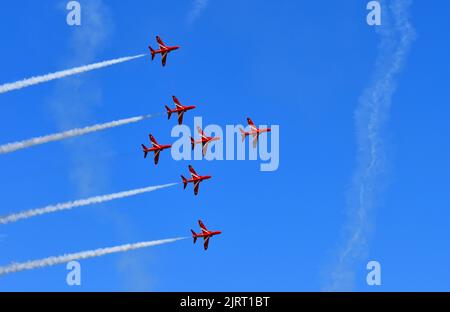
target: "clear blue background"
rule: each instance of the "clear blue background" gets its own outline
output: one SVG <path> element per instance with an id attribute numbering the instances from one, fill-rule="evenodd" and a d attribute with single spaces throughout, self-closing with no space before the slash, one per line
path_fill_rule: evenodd
<path id="1" fill-rule="evenodd" d="M 160 111 L 174 93 L 185 103 L 198 105 L 195 115 L 204 117 L 204 122 L 222 125 L 244 123 L 248 114 L 257 123 L 280 125 L 280 168 L 274 172 L 259 172 L 259 161 L 204 161 L 192 163 L 201 174 L 213 174 L 213 180 L 203 183 L 198 197 L 178 186 L 122 200 L 39 217 L 0 227 L 0 265 L 120 244 L 189 235 L 189 228 L 197 229 L 196 219 L 202 218 L 208 227 L 224 231 L 212 240 L 208 252 L 188 240 L 157 247 L 82 261 L 82 287 L 68 287 L 65 281 L 67 272 L 64 264 L 0 277 L 0 291 L 311 291 L 324 289 L 332 278 L 328 274 L 336 260 L 341 233 L 346 221 L 346 198 L 356 162 L 356 141 L 354 114 L 360 96 L 369 83 L 377 53 L 378 35 L 366 23 L 366 1 L 211 1 L 193 22 L 188 19 L 195 1 L 106 1 L 92 5 L 82 0 L 83 27 L 67 27 L 65 1 L 3 1 L 0 10 L 0 84 L 97 61 L 147 52 L 147 44 L 155 45 L 154 36 L 158 34 L 169 44 L 180 44 L 183 48 L 169 56 L 166 69 L 146 58 L 73 77 L 0 95 L 0 143 L 5 143 L 85 125 Z M 389 166 L 387 185 L 371 218 L 374 227 L 368 257 L 355 263 L 355 291 L 450 290 L 450 239 L 449 105 L 450 43 L 448 39 L 450 4 L 439 1 L 413 1 L 411 16 L 417 36 L 399 79 L 385 136 Z M 171 142 L 170 131 L 175 121 L 161 117 L 107 131 L 0 156 L 0 215 L 89 196 L 178 181 L 181 173 L 186 174 L 188 162 L 173 162 L 167 152 L 162 153 L 158 168 L 142 156 L 140 145 L 151 131 L 162 143 Z M 383 285 L 377 288 L 366 286 L 366 264 L 370 260 L 380 261 Z M 193 114 L 184 119 L 191 126 Z"/>

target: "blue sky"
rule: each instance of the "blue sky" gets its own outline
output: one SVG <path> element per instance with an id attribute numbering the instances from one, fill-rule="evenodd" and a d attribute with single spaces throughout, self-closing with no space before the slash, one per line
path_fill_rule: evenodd
<path id="1" fill-rule="evenodd" d="M 257 123 L 280 125 L 280 168 L 273 172 L 259 172 L 260 161 L 174 161 L 164 152 L 157 167 L 142 157 L 141 147 L 150 131 L 162 142 L 171 142 L 170 132 L 175 122 L 162 117 L 86 136 L 0 156 L 1 199 L 0 215 L 89 196 L 178 181 L 190 162 L 201 174 L 212 174 L 214 179 L 203 184 L 198 197 L 178 186 L 122 200 L 31 219 L 0 227 L 0 265 L 126 243 L 188 235 L 191 228 L 197 229 L 196 220 L 200 218 L 212 229 L 222 230 L 224 234 L 213 238 L 207 253 L 189 240 L 142 250 L 82 261 L 82 286 L 67 287 L 64 264 L 0 277 L 0 291 L 314 291 L 328 288 L 348 222 L 348 198 L 358 158 L 355 112 L 362 94 L 372 82 L 380 37 L 366 22 L 366 1 L 271 1 L 211 1 L 192 23 L 188 22 L 195 1 L 106 1 L 82 1 L 82 27 L 67 27 L 65 1 L 27 1 L 5 1 L 0 12 L 2 47 L 0 51 L 0 84 L 102 60 L 144 53 L 158 33 L 170 44 L 179 44 L 183 48 L 169 56 L 167 68 L 147 58 L 0 95 L 1 144 L 79 126 L 161 111 L 172 95 L 198 106 L 194 116 L 202 116 L 204 122 L 222 125 L 243 123 L 248 115 Z M 386 173 L 376 181 L 383 188 L 375 197 L 375 207 L 368 215 L 370 230 L 366 253 L 352 264 L 354 291 L 450 290 L 450 253 L 447 247 L 450 232 L 448 120 L 450 97 L 448 86 L 450 43 L 446 38 L 450 23 L 447 14 L 450 4 L 413 1 L 410 14 L 416 37 L 398 75 L 387 122 L 382 125 Z M 381 262 L 383 286 L 369 287 L 366 283 L 366 265 L 370 259 Z M 194 113 L 185 117 L 186 124 L 192 125 Z"/>

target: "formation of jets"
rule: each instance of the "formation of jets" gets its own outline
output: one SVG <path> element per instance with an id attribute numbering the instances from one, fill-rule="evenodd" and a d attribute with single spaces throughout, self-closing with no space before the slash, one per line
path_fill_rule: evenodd
<path id="1" fill-rule="evenodd" d="M 149 48 L 152 61 L 157 54 L 161 54 L 161 60 L 163 68 L 166 64 L 168 54 L 173 51 L 178 50 L 181 46 L 167 46 L 158 35 L 156 38 L 159 48 L 155 51 L 150 45 Z M 163 145 L 158 143 L 151 133 L 149 136 L 152 147 L 148 147 L 143 144 L 141 144 L 145 159 L 149 153 L 154 153 L 154 162 L 157 166 L 161 151 L 172 148 L 171 144 Z M 173 114 L 177 114 L 179 126 L 183 123 L 183 116 L 187 111 L 195 109 L 197 106 L 186 106 L 182 105 L 176 96 L 171 96 L 176 107 L 172 109 L 166 105 L 165 106 L 169 121 L 172 115 Z M 198 195 L 200 183 L 205 180 L 211 179 L 211 176 L 207 175 L 203 176 L 199 175 L 191 165 L 188 166 L 191 177 L 188 179 L 181 175 L 184 190 L 189 183 L 193 183 L 194 194 Z M 244 129 L 240 129 L 243 142 L 250 135 L 253 139 L 253 148 L 257 146 L 259 136 L 263 133 L 271 132 L 270 128 L 257 128 L 251 119 L 247 117 L 247 121 L 251 131 L 246 132 Z M 202 129 L 198 126 L 197 130 L 200 136 L 199 141 L 191 137 L 191 146 L 194 151 L 196 144 L 201 145 L 203 157 L 206 155 L 209 143 L 220 140 L 220 137 L 210 137 L 206 135 Z M 208 250 L 209 241 L 211 237 L 221 234 L 221 231 L 211 231 L 207 229 L 201 220 L 198 221 L 202 233 L 197 233 L 191 229 L 194 245 L 199 237 L 204 239 L 204 250 Z"/>

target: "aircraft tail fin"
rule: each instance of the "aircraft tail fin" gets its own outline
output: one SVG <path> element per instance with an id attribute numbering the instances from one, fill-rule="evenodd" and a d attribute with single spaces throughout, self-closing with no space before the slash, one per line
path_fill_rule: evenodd
<path id="1" fill-rule="evenodd" d="M 191 141 L 191 146 L 193 151 L 195 147 L 195 142 L 194 138 L 190 137 Z"/>
<path id="2" fill-rule="evenodd" d="M 151 53 L 151 57 L 153 61 L 156 53 L 155 50 L 152 50 L 154 49 L 150 46 L 149 45 L 149 49 Z"/>
<path id="3" fill-rule="evenodd" d="M 170 109 L 167 105 L 165 105 L 166 111 L 167 109 L 168 119 L 172 118 L 171 117 L 171 115 L 172 113 Z"/>
<path id="4" fill-rule="evenodd" d="M 186 189 L 188 182 L 186 178 L 182 175 L 181 176 L 183 182 L 184 188 L 185 189 Z"/>
<path id="5" fill-rule="evenodd" d="M 242 142 L 244 142 L 247 134 L 245 132 L 241 127 L 240 129 L 242 140 Z"/>
<path id="6" fill-rule="evenodd" d="M 195 244 L 197 240 L 197 235 L 191 228 L 191 230 L 193 237 L 193 243 Z"/>
<path id="7" fill-rule="evenodd" d="M 146 158 L 148 153 L 147 148 L 144 144 L 141 144 L 141 145 L 143 149 L 144 154 L 144 158 Z"/>

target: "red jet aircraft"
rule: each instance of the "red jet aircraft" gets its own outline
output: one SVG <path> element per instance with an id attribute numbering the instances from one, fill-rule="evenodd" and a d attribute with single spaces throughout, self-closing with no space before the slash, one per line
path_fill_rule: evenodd
<path id="1" fill-rule="evenodd" d="M 162 58 L 162 66 L 165 66 L 166 64 L 167 55 L 172 51 L 176 50 L 180 48 L 179 46 L 166 46 L 163 42 L 159 36 L 156 36 L 156 39 L 160 48 L 157 50 L 152 49 L 152 48 L 150 45 L 149 48 L 151 53 L 152 59 L 153 60 L 156 54 L 161 54 Z"/>
<path id="2" fill-rule="evenodd" d="M 191 110 L 196 108 L 196 106 L 183 106 L 175 96 L 173 96 L 173 100 L 176 106 L 176 108 L 175 109 L 171 109 L 166 105 L 165 107 L 167 111 L 168 117 L 170 120 L 172 112 L 173 113 L 177 113 L 178 115 L 178 124 L 181 125 L 183 121 L 183 116 L 186 111 Z"/>
<path id="3" fill-rule="evenodd" d="M 197 238 L 202 237 L 204 238 L 204 250 L 208 250 L 209 240 L 212 236 L 221 234 L 223 232 L 219 231 L 211 231 L 207 230 L 207 229 L 201 220 L 198 220 L 199 225 L 202 231 L 201 233 L 195 233 L 194 230 L 191 230 L 193 237 L 193 241 L 195 245 Z"/>
<path id="4" fill-rule="evenodd" d="M 256 148 L 259 136 L 261 133 L 270 132 L 271 130 L 270 128 L 266 128 L 262 129 L 257 128 L 253 122 L 250 118 L 247 118 L 248 124 L 250 126 L 250 130 L 249 132 L 245 132 L 243 129 L 240 129 L 240 130 L 242 137 L 242 141 L 244 141 L 246 137 L 247 136 L 252 135 L 253 137 L 253 148 Z"/>
<path id="5" fill-rule="evenodd" d="M 211 176 L 201 176 L 196 173 L 194 169 L 190 164 L 189 166 L 189 170 L 191 174 L 191 179 L 186 179 L 182 174 L 181 177 L 184 185 L 184 189 L 186 189 L 188 183 L 194 183 L 194 194 L 196 195 L 198 194 L 199 186 L 200 182 L 211 178 Z"/>
<path id="6" fill-rule="evenodd" d="M 150 148 L 147 147 L 143 144 L 141 144 L 144 154 L 144 158 L 146 158 L 148 153 L 149 152 L 153 152 L 155 153 L 154 158 L 154 162 L 156 166 L 158 163 L 160 152 L 165 149 L 171 148 L 171 145 L 162 145 L 158 144 L 154 137 L 150 134 L 149 137 L 152 144 L 152 147 Z"/>
<path id="7" fill-rule="evenodd" d="M 206 154 L 208 145 L 210 142 L 220 140 L 220 137 L 210 137 L 206 136 L 203 130 L 199 127 L 197 127 L 198 133 L 200 134 L 201 138 L 200 140 L 193 140 L 195 139 L 191 137 L 191 142 L 192 150 L 194 150 L 196 144 L 202 144 L 202 152 L 204 157 Z"/>

